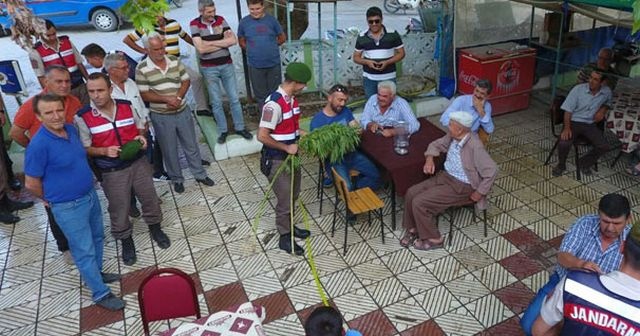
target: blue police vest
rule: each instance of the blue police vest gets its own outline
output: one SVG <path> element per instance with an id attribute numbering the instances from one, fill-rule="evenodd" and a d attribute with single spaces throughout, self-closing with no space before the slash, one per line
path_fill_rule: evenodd
<path id="1" fill-rule="evenodd" d="M 561 335 L 578 335 L 601 336 L 607 335 L 640 336 L 640 301 L 635 301 L 612 292 L 603 286 L 599 274 L 579 271 L 569 271 L 564 286 L 563 302 L 564 324 Z"/>

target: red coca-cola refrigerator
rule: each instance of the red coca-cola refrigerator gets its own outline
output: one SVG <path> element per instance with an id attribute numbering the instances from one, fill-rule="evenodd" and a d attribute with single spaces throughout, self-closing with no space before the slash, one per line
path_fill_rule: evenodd
<path id="1" fill-rule="evenodd" d="M 532 90 L 535 66 L 536 49 L 514 43 L 503 43 L 459 50 L 458 91 L 463 94 L 472 94 L 477 79 L 488 79 L 492 83 L 493 89 L 489 97 L 492 108 L 492 116 L 525 109 L 529 106 L 531 89 Z"/>

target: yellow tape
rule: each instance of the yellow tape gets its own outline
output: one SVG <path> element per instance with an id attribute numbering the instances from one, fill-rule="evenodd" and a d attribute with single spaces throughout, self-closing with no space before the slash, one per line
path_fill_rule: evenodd
<path id="1" fill-rule="evenodd" d="M 305 244 L 307 251 L 307 257 L 313 278 L 316 285 L 317 290 L 320 297 L 324 306 L 329 306 L 329 302 L 322 286 L 314 259 L 310 237 L 305 238 Z M 308 214 L 301 199 L 298 199 L 299 207 L 302 211 L 303 221 L 307 230 L 310 230 L 310 226 L 309 221 Z"/>

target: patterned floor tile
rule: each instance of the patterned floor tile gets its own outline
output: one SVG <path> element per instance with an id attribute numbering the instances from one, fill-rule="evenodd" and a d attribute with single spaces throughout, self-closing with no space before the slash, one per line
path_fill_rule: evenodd
<path id="1" fill-rule="evenodd" d="M 220 286 L 228 285 L 229 284 L 238 281 L 238 278 L 232 263 L 229 262 L 210 269 L 204 270 L 200 270 L 198 273 L 200 277 L 201 283 L 204 291 L 212 290 Z"/>
<path id="2" fill-rule="evenodd" d="M 232 306 L 241 304 L 248 301 L 248 298 L 243 288 L 242 284 L 238 282 L 235 282 L 230 284 L 213 289 L 205 292 L 208 307 L 210 312 L 216 312 Z"/>
<path id="3" fill-rule="evenodd" d="M 444 283 L 459 277 L 469 272 L 461 263 L 452 256 L 447 256 L 426 265 L 428 270 L 440 281 Z"/>
<path id="4" fill-rule="evenodd" d="M 267 335 L 272 336 L 281 336 L 300 335 L 304 335 L 304 330 L 302 325 L 297 315 L 295 314 L 291 314 L 283 318 L 273 321 L 268 324 L 264 325 L 264 330 Z"/>
<path id="5" fill-rule="evenodd" d="M 497 290 L 517 281 L 517 279 L 498 263 L 493 263 L 493 264 L 478 270 L 472 272 L 473 275 L 486 287 L 491 291 Z"/>
<path id="6" fill-rule="evenodd" d="M 348 321 L 349 327 L 355 329 L 359 331 L 364 335 L 371 335 L 388 336 L 395 335 L 397 332 L 393 325 L 381 310 L 376 310 L 365 315 L 352 320 Z"/>
<path id="7" fill-rule="evenodd" d="M 403 273 L 398 274 L 397 277 L 404 286 L 406 288 L 407 288 L 412 295 L 416 295 L 417 293 L 426 291 L 437 286 L 441 285 L 438 279 L 424 266 L 419 267 Z"/>
<path id="8" fill-rule="evenodd" d="M 513 316 L 514 314 L 507 306 L 503 305 L 497 297 L 493 295 L 488 295 L 472 302 L 468 305 L 466 307 L 481 324 L 486 328 L 490 327 L 507 319 Z"/>
<path id="9" fill-rule="evenodd" d="M 499 261 L 499 263 L 517 278 L 521 280 L 532 275 L 541 271 L 543 267 L 536 261 L 528 257 L 523 253 L 521 252 L 506 258 Z"/>
<path id="10" fill-rule="evenodd" d="M 372 284 L 365 287 L 372 297 L 380 307 L 385 307 L 390 304 L 395 303 L 406 298 L 410 296 L 409 292 L 405 289 L 402 283 L 395 277 L 391 277 L 378 282 Z"/>
<path id="11" fill-rule="evenodd" d="M 354 272 L 361 282 L 366 286 L 371 284 L 388 278 L 392 276 L 392 272 L 388 269 L 380 259 L 373 259 L 371 260 L 356 266 L 352 268 Z"/>
<path id="12" fill-rule="evenodd" d="M 491 225 L 492 229 L 501 234 L 504 234 L 513 230 L 523 225 L 513 217 L 505 213 L 501 213 L 496 216 L 492 217 L 491 221 Z"/>
<path id="13" fill-rule="evenodd" d="M 281 283 L 276 272 L 274 271 L 270 271 L 244 280 L 242 282 L 245 291 L 248 298 L 252 301 L 265 296 L 281 291 L 283 288 Z"/>
<path id="14" fill-rule="evenodd" d="M 291 288 L 286 289 L 287 294 L 290 299 L 293 306 L 296 311 L 300 311 L 317 304 L 321 302 L 321 298 L 319 294 L 318 289 L 314 281 L 308 281 L 308 282 L 301 284 Z M 350 293 L 357 292 L 368 297 L 368 295 L 364 289 L 359 289 Z"/>
<path id="15" fill-rule="evenodd" d="M 287 295 L 285 291 L 279 291 L 260 298 L 252 301 L 253 303 L 264 307 L 267 313 L 263 324 L 267 324 L 273 321 L 284 317 L 294 313 L 294 310 Z"/>
<path id="16" fill-rule="evenodd" d="M 525 310 L 529 303 L 535 295 L 535 293 L 521 282 L 517 281 L 494 292 L 494 295 L 499 298 L 502 303 L 511 309 L 515 314 L 519 314 Z"/>
<path id="17" fill-rule="evenodd" d="M 513 336 L 520 336 L 525 335 L 520 326 L 518 316 L 514 316 L 490 328 L 489 328 L 478 334 L 480 336 L 506 335 Z"/>
<path id="18" fill-rule="evenodd" d="M 514 218 L 523 225 L 527 225 L 537 221 L 545 217 L 539 213 L 532 208 L 527 205 L 517 208 L 506 213 Z M 529 202 L 525 204 L 530 204 Z"/>
<path id="19" fill-rule="evenodd" d="M 409 249 L 403 249 L 383 256 L 381 259 L 386 266 L 390 269 L 393 274 L 398 274 L 415 268 L 421 265 L 420 261 L 416 257 Z"/>
<path id="20" fill-rule="evenodd" d="M 364 289 L 358 289 L 360 290 L 353 291 L 339 297 L 334 298 L 334 302 L 342 314 L 345 320 L 350 321 L 377 310 L 378 308 L 375 302 Z"/>
<path id="21" fill-rule="evenodd" d="M 37 326 L 37 335 L 74 335 L 80 333 L 80 328 L 79 324 L 80 318 L 80 313 L 79 309 L 74 311 L 65 313 L 64 315 L 59 315 L 48 318 L 43 318 L 39 317 L 39 322 Z"/>
<path id="22" fill-rule="evenodd" d="M 536 292 L 546 284 L 549 280 L 549 274 L 546 270 L 542 270 L 535 273 L 530 276 L 525 278 L 520 281 L 524 284 L 534 292 Z"/>
<path id="23" fill-rule="evenodd" d="M 495 262 L 495 260 L 484 251 L 480 246 L 475 245 L 455 253 L 453 255 L 456 259 L 464 265 L 467 270 L 472 271 L 485 267 Z"/>
<path id="24" fill-rule="evenodd" d="M 36 317 L 34 313 L 38 308 L 38 302 L 31 302 L 23 305 L 14 305 L 9 308 L 0 310 L 0 314 L 3 318 L 2 326 L 0 326 L 0 330 L 2 335 L 14 333 L 15 335 L 20 335 L 19 331 L 28 326 L 31 325 L 35 327 Z"/>
<path id="25" fill-rule="evenodd" d="M 474 275 L 470 273 L 463 276 L 453 280 L 445 283 L 446 288 L 464 305 L 490 293 L 489 289 L 486 288 Z"/>
<path id="26" fill-rule="evenodd" d="M 443 330 L 440 327 L 435 320 L 429 320 L 402 332 L 400 336 L 420 336 L 424 335 L 435 336 L 444 336 L 445 334 Z"/>
<path id="27" fill-rule="evenodd" d="M 109 311 L 96 305 L 92 305 L 87 307 L 83 307 L 80 311 L 80 329 L 81 333 L 87 332 L 102 328 L 113 324 L 123 320 L 123 311 Z"/>
<path id="28" fill-rule="evenodd" d="M 541 238 L 532 231 L 526 227 L 522 227 L 505 234 L 502 236 L 522 251 L 526 251 L 539 245 L 544 242 Z"/>
<path id="29" fill-rule="evenodd" d="M 496 260 L 500 260 L 519 252 L 519 249 L 502 236 L 499 236 L 495 238 L 485 242 L 479 244 L 480 247 L 491 257 Z"/>
<path id="30" fill-rule="evenodd" d="M 390 305 L 382 309 L 387 317 L 399 332 L 409 329 L 428 320 L 429 317 L 418 301 L 414 298 L 411 297 Z"/>
<path id="31" fill-rule="evenodd" d="M 484 329 L 483 327 L 466 308 L 461 307 L 444 315 L 434 318 L 438 324 L 447 335 L 457 335 L 461 336 L 466 335 L 472 335 Z"/>
<path id="32" fill-rule="evenodd" d="M 437 317 L 461 306 L 462 305 L 448 289 L 444 286 L 436 286 L 426 291 L 414 296 L 418 302 L 425 310 L 430 317 Z"/>
<path id="33" fill-rule="evenodd" d="M 328 295 L 332 297 L 340 296 L 354 290 L 362 288 L 363 286 L 357 278 L 355 274 L 352 270 L 347 268 L 320 278 L 320 280 Z"/>

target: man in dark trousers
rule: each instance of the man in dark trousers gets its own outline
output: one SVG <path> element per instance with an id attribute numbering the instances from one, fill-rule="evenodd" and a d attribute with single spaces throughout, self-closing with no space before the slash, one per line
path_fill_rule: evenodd
<path id="1" fill-rule="evenodd" d="M 305 252 L 302 247 L 292 241 L 291 234 L 297 238 L 306 239 L 310 234 L 309 230 L 300 229 L 294 226 L 291 233 L 290 203 L 291 188 L 293 188 L 293 196 L 296 200 L 300 192 L 301 173 L 299 168 L 294 171 L 294 185 L 291 185 L 291 177 L 287 170 L 283 170 L 276 178 L 275 174 L 288 155 L 296 155 L 298 151 L 297 141 L 302 133 L 299 127 L 300 110 L 295 95 L 300 93 L 306 86 L 307 82 L 311 79 L 311 71 L 304 63 L 290 63 L 286 68 L 284 81 L 277 90 L 268 97 L 264 106 L 258 132 L 258 140 L 264 145 L 262 150 L 261 165 L 262 171 L 273 184 L 273 191 L 277 198 L 276 213 L 276 226 L 280 235 L 279 248 L 289 253 L 293 252 L 297 255 L 301 255 Z"/>

